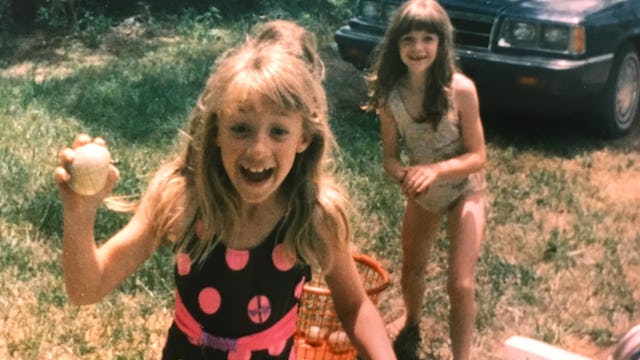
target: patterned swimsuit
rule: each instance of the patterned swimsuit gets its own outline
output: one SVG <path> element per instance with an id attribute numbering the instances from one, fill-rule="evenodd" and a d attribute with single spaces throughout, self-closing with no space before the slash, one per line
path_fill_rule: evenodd
<path id="1" fill-rule="evenodd" d="M 202 265 L 192 264 L 188 254 L 176 253 L 175 278 L 175 313 L 163 353 L 163 359 L 218 359 L 223 360 L 294 359 L 293 342 L 297 312 L 303 285 L 311 276 L 309 266 L 296 264 L 285 256 L 276 226 L 269 236 L 257 247 L 247 250 L 237 250 L 218 244 L 210 253 Z M 200 232 L 196 223 L 196 234 Z"/>
<path id="2" fill-rule="evenodd" d="M 456 109 L 452 106 L 445 117 L 439 123 L 435 130 L 431 123 L 424 122 L 420 123 L 416 122 L 406 110 L 399 90 L 395 86 L 389 96 L 389 105 L 397 126 L 400 137 L 403 142 L 411 165 L 434 163 L 458 156 L 465 151 L 462 141 L 459 120 Z M 486 187 L 483 171 L 478 171 L 461 180 L 436 180 L 427 191 L 416 198 L 417 203 L 427 210 L 438 213 L 442 212 L 450 208 L 460 196 L 482 190 Z"/>

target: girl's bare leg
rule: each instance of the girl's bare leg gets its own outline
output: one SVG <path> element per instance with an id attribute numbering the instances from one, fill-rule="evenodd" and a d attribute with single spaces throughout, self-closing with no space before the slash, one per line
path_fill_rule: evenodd
<path id="1" fill-rule="evenodd" d="M 422 316 L 423 299 L 426 288 L 425 274 L 428 260 L 441 223 L 441 215 L 430 212 L 424 209 L 412 200 L 408 200 L 402 224 L 402 242 L 403 258 L 401 276 L 401 284 L 406 313 L 405 327 L 418 325 Z"/>
<path id="2" fill-rule="evenodd" d="M 448 279 L 448 292 L 450 300 L 450 335 L 454 360 L 466 360 L 470 359 L 477 309 L 475 301 L 475 270 L 481 250 L 481 245 L 484 233 L 485 221 L 485 206 L 486 196 L 484 192 L 478 192 L 464 197 L 450 210 L 448 218 L 448 232 L 450 241 Z"/>

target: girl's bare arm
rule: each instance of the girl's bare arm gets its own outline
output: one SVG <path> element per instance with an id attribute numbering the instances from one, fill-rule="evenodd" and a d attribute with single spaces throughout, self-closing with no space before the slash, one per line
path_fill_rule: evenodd
<path id="1" fill-rule="evenodd" d="M 405 175 L 405 169 L 400 160 L 400 150 L 398 142 L 398 135 L 395 121 L 387 103 L 379 112 L 381 131 L 381 138 L 383 154 L 383 165 L 387 173 L 397 182 L 401 182 Z"/>
<path id="2" fill-rule="evenodd" d="M 352 343 L 357 350 L 360 357 L 364 359 L 396 360 L 381 316 L 378 310 L 366 294 L 346 239 L 339 239 L 340 234 L 335 229 L 340 227 L 328 221 L 321 220 L 316 223 L 319 227 L 319 235 L 326 238 L 333 255 L 333 260 L 330 268 L 325 272 L 325 279 L 331 292 L 337 314 Z"/>
<path id="3" fill-rule="evenodd" d="M 81 196 L 74 193 L 68 186 L 69 175 L 63 166 L 56 168 L 55 179 L 58 185 L 63 206 L 63 267 L 66 291 L 71 301 L 79 305 L 97 302 L 113 290 L 142 264 L 155 250 L 157 245 L 146 210 L 149 196 L 145 196 L 140 207 L 126 226 L 100 246 L 95 243 L 94 228 L 98 208 L 117 180 L 118 174 L 115 168 L 111 169 L 107 186 L 104 190 L 93 196 Z M 73 157 L 73 151 L 65 148 L 60 155 L 63 164 Z"/>
<path id="4" fill-rule="evenodd" d="M 336 255 L 332 269 L 325 277 L 327 283 L 331 291 L 337 313 L 340 320 L 357 350 L 360 357 L 366 359 L 382 359 L 386 360 L 395 359 L 391 344 L 385 329 L 383 321 L 378 310 L 367 296 L 350 253 L 346 251 L 341 251 Z"/>

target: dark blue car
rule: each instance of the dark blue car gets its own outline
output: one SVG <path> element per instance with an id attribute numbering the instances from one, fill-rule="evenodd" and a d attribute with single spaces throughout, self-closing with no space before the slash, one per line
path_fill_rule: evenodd
<path id="1" fill-rule="evenodd" d="M 640 0 L 440 0 L 441 5 L 447 10 L 455 29 L 456 53 L 461 69 L 475 81 L 483 109 L 516 115 L 523 115 L 550 118 L 574 118 L 607 136 L 620 136 L 628 133 L 637 119 L 640 94 Z M 370 56 L 384 32 L 388 18 L 402 1 L 358 1 L 355 15 L 335 33 L 335 40 L 341 57 L 361 69 L 369 64 Z"/>

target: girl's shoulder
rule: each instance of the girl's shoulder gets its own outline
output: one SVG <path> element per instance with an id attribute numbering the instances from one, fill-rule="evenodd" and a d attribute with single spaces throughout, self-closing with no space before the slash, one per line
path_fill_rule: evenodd
<path id="1" fill-rule="evenodd" d="M 161 196 L 166 189 L 171 178 L 175 173 L 175 167 L 169 164 L 164 164 L 151 176 L 147 187 L 146 194 L 148 196 L 155 199 L 157 196 Z"/>
<path id="2" fill-rule="evenodd" d="M 312 221 L 313 231 L 316 237 L 312 246 L 314 256 L 316 260 L 323 272 L 328 271 L 332 268 L 334 255 L 338 252 L 342 252 L 347 251 L 350 237 L 350 226 L 346 209 L 348 200 L 342 191 L 332 186 L 325 186 L 325 189 L 320 190 L 317 199 L 317 205 L 312 214 Z"/>
<path id="3" fill-rule="evenodd" d="M 453 76 L 451 86 L 451 92 L 453 96 L 456 101 L 456 103 L 465 102 L 471 99 L 477 98 L 477 93 L 475 84 L 472 79 L 471 79 L 464 74 L 460 72 L 456 72 Z"/>
<path id="4" fill-rule="evenodd" d="M 475 84 L 472 79 L 471 79 L 464 74 L 460 72 L 456 72 L 453 74 L 451 86 L 454 93 L 471 91 L 475 92 Z"/>
<path id="5" fill-rule="evenodd" d="M 387 114 L 397 116 L 399 111 L 405 106 L 402 100 L 402 96 L 399 82 L 397 82 L 390 88 L 385 100 L 384 107 L 383 107 L 387 113 Z"/>
<path id="6" fill-rule="evenodd" d="M 342 219 L 348 205 L 348 201 L 347 196 L 342 188 L 338 187 L 333 180 L 325 179 L 322 184 L 322 186 L 318 189 L 317 202 L 317 206 L 315 207 L 314 218 L 317 225 L 319 224 L 326 225 L 326 223 L 322 224 L 322 222 L 331 221 L 336 221 L 336 219 Z"/>
<path id="7" fill-rule="evenodd" d="M 175 235 L 181 233 L 193 212 L 190 205 L 189 195 L 185 180 L 181 175 L 177 175 L 175 165 L 171 164 L 167 164 L 162 166 L 152 177 L 142 199 L 141 209 L 154 225 L 161 236 L 171 241 L 175 240 Z"/>
<path id="8" fill-rule="evenodd" d="M 344 191 L 335 184 L 331 183 L 324 186 L 318 191 L 317 204 L 312 215 L 312 222 L 316 230 L 320 235 L 324 235 L 330 239 L 343 239 L 347 236 L 349 229 L 349 223 L 347 214 L 348 200 L 347 196 Z"/>

